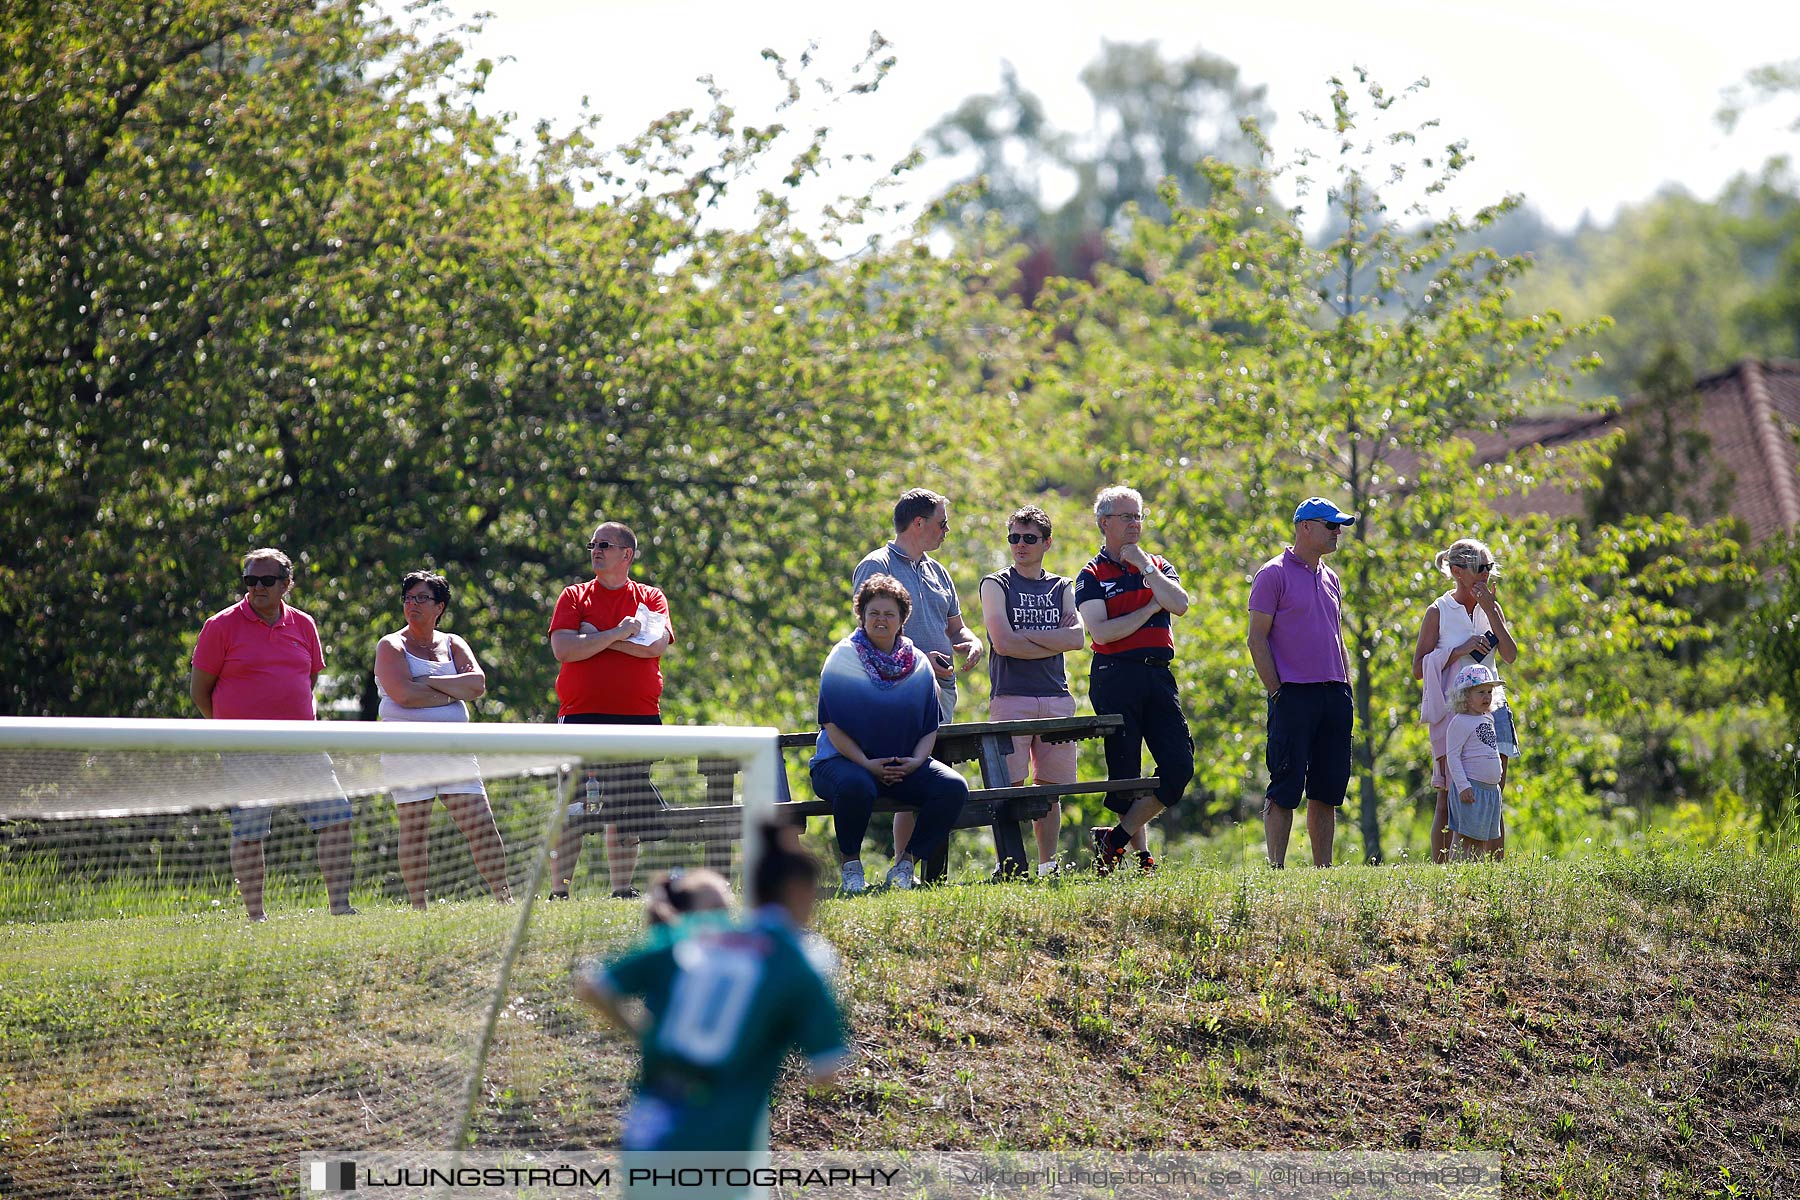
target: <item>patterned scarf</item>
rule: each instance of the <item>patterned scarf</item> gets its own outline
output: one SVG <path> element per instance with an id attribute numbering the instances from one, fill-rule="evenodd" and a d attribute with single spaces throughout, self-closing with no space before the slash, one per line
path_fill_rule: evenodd
<path id="1" fill-rule="evenodd" d="M 914 671 L 916 664 L 914 644 L 903 635 L 897 637 L 892 653 L 884 653 L 871 641 L 860 627 L 852 634 L 851 639 L 863 669 L 878 689 L 888 690 L 906 678 Z"/>

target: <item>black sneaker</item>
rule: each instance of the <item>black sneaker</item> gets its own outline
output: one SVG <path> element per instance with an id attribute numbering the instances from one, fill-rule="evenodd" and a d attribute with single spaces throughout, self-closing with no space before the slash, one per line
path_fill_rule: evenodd
<path id="1" fill-rule="evenodd" d="M 1149 875 L 1155 873 L 1157 866 L 1156 860 L 1149 851 L 1139 851 L 1137 857 L 1139 870 L 1141 875 Z"/>
<path id="2" fill-rule="evenodd" d="M 640 890 L 633 886 L 613 889 L 611 893 L 612 898 L 621 899 L 635 899 L 641 896 Z"/>
<path id="3" fill-rule="evenodd" d="M 1111 827 L 1090 827 L 1090 838 L 1093 849 L 1096 873 L 1102 877 L 1110 875 L 1123 859 L 1125 851 L 1113 849 L 1110 845 Z"/>

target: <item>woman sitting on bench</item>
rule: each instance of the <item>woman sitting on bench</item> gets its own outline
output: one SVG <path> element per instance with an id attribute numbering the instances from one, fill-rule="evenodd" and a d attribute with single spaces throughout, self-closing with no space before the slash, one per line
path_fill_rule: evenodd
<path id="1" fill-rule="evenodd" d="M 809 770 L 816 795 L 831 804 L 840 855 L 843 893 L 855 895 L 867 889 L 860 848 L 878 797 L 919 809 L 916 827 L 885 878 L 889 886 L 905 889 L 914 886 L 914 863 L 938 850 L 947 838 L 969 793 L 960 774 L 931 758 L 940 721 L 936 680 L 926 659 L 900 631 L 911 608 L 910 594 L 896 578 L 880 573 L 863 582 L 853 601 L 859 628 L 831 650 L 822 671 L 817 713 L 822 729 Z"/>

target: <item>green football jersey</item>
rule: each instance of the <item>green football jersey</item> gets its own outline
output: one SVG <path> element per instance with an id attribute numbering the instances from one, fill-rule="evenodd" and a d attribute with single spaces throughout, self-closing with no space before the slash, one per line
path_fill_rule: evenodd
<path id="1" fill-rule="evenodd" d="M 817 1071 L 847 1054 L 843 1020 L 831 990 L 783 910 L 764 908 L 738 924 L 721 927 L 691 926 L 672 941 L 648 945 L 604 967 L 597 982 L 617 994 L 641 996 L 652 1019 L 642 1041 L 642 1071 L 620 1143 L 630 1151 L 746 1151 L 766 1148 L 768 1102 L 780 1065 L 790 1050 L 797 1049 Z"/>

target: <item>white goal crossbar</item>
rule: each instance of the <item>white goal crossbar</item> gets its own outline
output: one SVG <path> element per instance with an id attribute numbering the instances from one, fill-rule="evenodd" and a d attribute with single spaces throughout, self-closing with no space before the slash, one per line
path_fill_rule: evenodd
<path id="1" fill-rule="evenodd" d="M 434 756 L 453 763 L 457 756 L 481 755 L 516 769 L 550 770 L 583 762 L 681 758 L 732 760 L 740 766 L 746 836 L 752 822 L 768 818 L 782 791 L 779 731 L 770 727 L 467 723 L 435 725 L 400 722 L 0 717 L 0 819 L 112 816 L 186 809 L 179 797 L 127 796 L 124 801 L 79 795 L 76 790 L 32 786 L 28 758 L 33 751 L 98 758 L 136 754 L 322 754 L 371 760 L 380 755 Z M 741 849 L 747 881 L 753 863 L 757 838 L 745 836 Z M 192 807 L 217 807 L 203 800 Z"/>
<path id="2" fill-rule="evenodd" d="M 771 727 L 574 725 L 482 723 L 431 725 L 401 722 L 197 720 L 114 718 L 0 717 L 0 748 L 113 751 L 267 751 L 373 753 L 483 753 L 543 757 L 566 754 L 569 761 L 643 758 L 646 750 L 657 756 L 706 756 L 737 759 L 745 763 L 748 785 L 773 795 L 779 763 L 779 731 Z"/>

